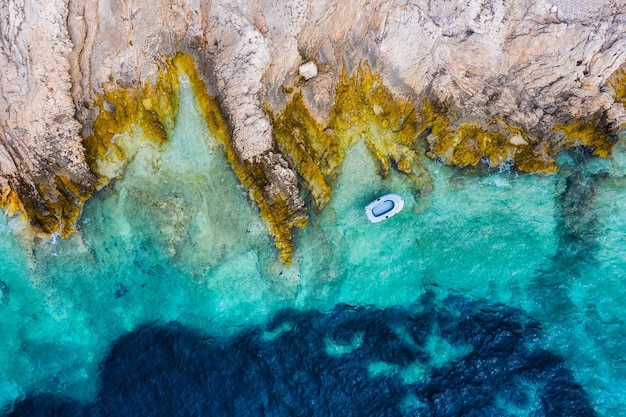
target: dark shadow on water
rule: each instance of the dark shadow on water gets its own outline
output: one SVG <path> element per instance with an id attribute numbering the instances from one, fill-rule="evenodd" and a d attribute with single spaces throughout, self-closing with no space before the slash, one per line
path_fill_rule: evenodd
<path id="1" fill-rule="evenodd" d="M 523 311 L 503 305 L 470 300 L 459 296 L 450 296 L 441 302 L 428 292 L 411 306 L 383 308 L 339 305 L 329 312 L 286 310 L 279 311 L 263 326 L 248 327 L 233 337 L 225 338 L 186 328 L 178 323 L 145 325 L 117 339 L 101 364 L 99 393 L 92 403 L 83 403 L 47 394 L 31 394 L 5 410 L 5 416 L 85 416 L 89 417 L 142 416 L 441 416 L 595 416 L 584 389 L 575 381 L 563 358 L 541 348 L 541 332 L 539 323 L 527 317 Z M 445 341 L 447 348 L 463 353 L 443 359 L 445 352 L 428 350 L 434 338 Z M 421 377 L 402 379 L 406 367 L 423 368 Z M 372 372 L 372 367 L 383 362 L 387 371 Z"/>

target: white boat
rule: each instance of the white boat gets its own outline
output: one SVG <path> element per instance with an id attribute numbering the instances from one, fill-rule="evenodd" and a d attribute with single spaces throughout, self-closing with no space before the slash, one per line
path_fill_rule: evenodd
<path id="1" fill-rule="evenodd" d="M 404 200 L 401 195 L 394 193 L 390 193 L 380 197 L 368 204 L 365 208 L 365 215 L 370 222 L 377 223 L 385 220 L 399 213 L 403 208 L 404 204 Z"/>

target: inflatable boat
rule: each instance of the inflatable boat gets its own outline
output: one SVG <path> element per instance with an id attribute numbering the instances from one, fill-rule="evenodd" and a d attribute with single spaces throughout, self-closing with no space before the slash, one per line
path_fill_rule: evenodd
<path id="1" fill-rule="evenodd" d="M 368 220 L 373 223 L 377 223 L 385 220 L 400 212 L 403 208 L 404 204 L 404 200 L 401 195 L 394 193 L 390 193 L 380 197 L 368 204 L 365 208 L 365 215 Z"/>

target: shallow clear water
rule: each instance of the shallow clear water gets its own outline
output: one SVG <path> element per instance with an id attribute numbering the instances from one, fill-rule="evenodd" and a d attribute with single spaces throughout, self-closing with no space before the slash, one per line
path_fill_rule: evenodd
<path id="1" fill-rule="evenodd" d="M 361 143 L 349 151 L 328 206 L 321 212 L 311 212 L 309 226 L 296 233 L 294 262 L 289 268 L 280 263 L 262 220 L 203 123 L 190 90 L 184 88 L 172 142 L 161 150 L 142 145 L 121 178 L 97 194 L 86 206 L 76 235 L 64 240 L 54 239 L 26 248 L 11 234 L 11 219 L 0 219 L 0 278 L 3 282 L 0 306 L 0 402 L 8 406 L 32 397 L 34 409 L 48 409 L 40 415 L 81 415 L 73 408 L 54 414 L 50 403 L 69 396 L 79 404 L 100 404 L 89 409 L 93 415 L 106 415 L 110 379 L 140 381 L 141 370 L 175 357 L 180 370 L 158 373 L 172 378 L 183 393 L 180 378 L 207 362 L 183 356 L 212 338 L 211 358 L 250 370 L 246 377 L 230 369 L 219 372 L 234 384 L 219 395 L 235 399 L 229 408 L 209 407 L 217 415 L 287 415 L 297 409 L 300 415 L 330 415 L 324 407 L 341 398 L 373 407 L 337 415 L 573 415 L 594 415 L 584 404 L 601 416 L 626 416 L 625 289 L 622 284 L 626 271 L 626 162 L 620 142 L 613 159 L 599 160 L 574 152 L 560 156 L 561 174 L 548 176 L 520 175 L 509 171 L 487 174 L 468 174 L 425 160 L 435 188 L 431 196 L 418 195 L 399 173 L 381 180 L 375 162 Z M 376 196 L 393 191 L 405 196 L 405 210 L 383 223 L 370 224 L 361 209 Z M 138 415 L 131 401 L 115 405 L 118 415 Z M 284 381 L 300 381 L 315 394 L 298 396 L 303 390 Z M 164 340 L 171 344 L 166 353 L 149 350 Z M 213 404 L 201 394 L 186 401 Z M 123 357 L 136 364 L 123 373 Z M 193 407 L 179 415 L 205 415 Z M 14 415 L 36 415 L 18 406 Z M 282 399 L 266 398 L 268 389 Z M 466 387 L 482 387 L 479 395 Z M 34 392 L 60 396 L 35 397 Z M 253 358 L 266 357 L 261 367 Z M 171 328 L 171 320 L 185 326 Z M 261 385 L 268 374 L 273 382 Z M 559 359 L 545 360 L 547 352 Z M 502 379 L 507 372 L 516 378 Z"/>

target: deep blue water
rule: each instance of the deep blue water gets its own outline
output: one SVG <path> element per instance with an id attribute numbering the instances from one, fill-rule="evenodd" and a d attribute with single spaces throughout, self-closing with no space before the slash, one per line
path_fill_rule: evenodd
<path id="1" fill-rule="evenodd" d="M 457 296 L 438 301 L 433 293 L 425 293 L 412 305 L 383 308 L 340 304 L 330 311 L 285 309 L 275 313 L 265 325 L 247 327 L 229 337 L 216 336 L 205 330 L 192 330 L 176 322 L 144 325 L 116 340 L 101 364 L 98 393 L 94 402 L 83 403 L 47 394 L 32 395 L 16 405 L 9 416 L 296 416 L 516 416 L 595 416 L 587 395 L 561 356 L 542 348 L 541 325 L 518 309 Z M 428 347 L 434 338 L 451 351 L 462 351 L 442 363 Z M 424 369 L 419 376 L 406 380 L 401 373 L 409 367 Z"/>

